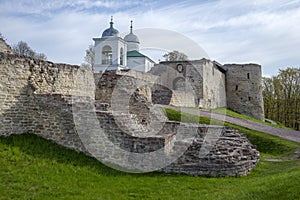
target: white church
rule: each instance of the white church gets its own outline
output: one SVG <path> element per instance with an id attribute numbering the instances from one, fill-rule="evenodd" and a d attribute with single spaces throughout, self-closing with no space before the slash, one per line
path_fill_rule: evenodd
<path id="1" fill-rule="evenodd" d="M 148 57 L 143 54 L 139 52 L 139 47 L 140 43 L 138 38 L 133 32 L 132 22 L 131 20 L 130 33 L 125 36 L 124 39 L 119 35 L 119 31 L 113 27 L 113 18 L 111 18 L 110 27 L 103 32 L 101 38 L 93 38 L 94 42 L 95 57 L 94 72 L 98 73 L 101 71 L 110 70 L 133 69 L 139 71 L 146 72 L 150 70 L 154 66 L 155 62 Z"/>

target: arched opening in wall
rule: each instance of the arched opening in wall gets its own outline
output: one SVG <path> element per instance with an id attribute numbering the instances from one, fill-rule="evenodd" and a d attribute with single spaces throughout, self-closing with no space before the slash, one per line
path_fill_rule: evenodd
<path id="1" fill-rule="evenodd" d="M 179 77 L 175 79 L 174 78 L 173 85 L 173 89 L 175 90 L 179 90 L 184 91 L 185 89 L 185 79 L 183 77 Z"/>
<path id="2" fill-rule="evenodd" d="M 112 48 L 109 46 L 107 45 L 103 47 L 102 50 L 102 64 L 112 64 Z"/>
<path id="3" fill-rule="evenodd" d="M 123 62 L 124 58 L 124 54 L 123 49 L 122 47 L 120 50 L 120 65 L 123 65 L 124 61 Z"/>
<path id="4" fill-rule="evenodd" d="M 247 79 L 250 79 L 250 73 L 247 73 Z"/>

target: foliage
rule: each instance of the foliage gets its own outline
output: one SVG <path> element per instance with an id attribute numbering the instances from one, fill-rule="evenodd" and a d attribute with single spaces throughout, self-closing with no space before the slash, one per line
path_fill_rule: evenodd
<path id="1" fill-rule="evenodd" d="M 84 58 L 85 63 L 82 63 L 81 66 L 85 68 L 92 68 L 90 69 L 94 70 L 95 60 L 95 52 L 94 47 L 95 46 L 91 45 L 87 48 L 89 49 L 86 49 L 86 54 Z"/>
<path id="2" fill-rule="evenodd" d="M 163 56 L 165 59 L 165 61 L 184 61 L 188 60 L 188 56 L 185 54 L 176 50 L 172 50 L 174 51 L 164 54 Z"/>
<path id="3" fill-rule="evenodd" d="M 284 70 L 280 70 L 279 74 L 271 78 L 263 77 L 263 90 L 264 104 L 265 114 L 266 118 L 272 119 L 272 120 L 280 122 L 286 126 L 300 131 L 300 68 L 288 68 Z"/>
<path id="4" fill-rule="evenodd" d="M 12 48 L 14 52 L 15 53 L 19 55 L 20 55 L 33 58 L 41 60 L 47 60 L 47 59 L 46 55 L 42 53 L 38 53 L 32 50 L 26 42 L 21 41 L 20 40 L 17 44 L 12 46 Z"/>

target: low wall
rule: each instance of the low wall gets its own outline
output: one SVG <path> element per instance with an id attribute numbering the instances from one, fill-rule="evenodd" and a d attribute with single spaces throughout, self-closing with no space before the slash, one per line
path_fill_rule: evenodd
<path id="1" fill-rule="evenodd" d="M 83 98 L 94 99 L 94 84 L 92 81 L 93 73 L 89 70 L 83 69 L 77 66 L 62 64 L 56 64 L 46 61 L 41 61 L 12 54 L 0 53 L 0 135 L 6 135 L 30 132 L 34 133 L 43 137 L 54 141 L 66 147 L 83 151 L 84 148 L 80 140 L 76 135 L 74 127 L 71 102 L 72 102 L 71 95 L 79 95 Z"/>
<path id="2" fill-rule="evenodd" d="M 201 125 L 193 125 L 197 133 L 192 141 L 181 140 L 174 142 L 174 148 L 179 149 L 188 147 L 184 154 L 171 164 L 163 169 L 162 171 L 176 173 L 181 173 L 198 176 L 228 176 L 247 175 L 251 169 L 253 169 L 257 164 L 260 157 L 259 153 L 246 137 L 238 131 L 228 127 L 209 126 Z M 192 125 L 187 124 L 186 124 L 180 126 L 190 126 Z"/>

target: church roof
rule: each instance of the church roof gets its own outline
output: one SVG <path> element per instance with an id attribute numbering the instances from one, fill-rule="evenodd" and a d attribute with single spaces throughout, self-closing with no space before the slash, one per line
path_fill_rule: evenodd
<path id="1" fill-rule="evenodd" d="M 130 33 L 124 37 L 124 40 L 127 42 L 132 42 L 139 43 L 139 39 L 138 38 L 135 34 L 131 33 Z"/>
<path id="2" fill-rule="evenodd" d="M 104 30 L 103 34 L 102 32 L 102 37 L 108 37 L 119 36 L 119 31 L 117 29 L 113 28 L 113 18 L 111 17 L 110 27 L 108 29 Z"/>
<path id="3" fill-rule="evenodd" d="M 131 51 L 127 52 L 127 57 L 148 57 L 139 52 L 134 50 L 135 51 Z"/>
<path id="4" fill-rule="evenodd" d="M 152 62 L 155 63 L 153 60 L 141 53 L 135 50 L 133 51 L 131 51 L 127 52 L 127 57 L 143 57 L 148 59 Z"/>
<path id="5" fill-rule="evenodd" d="M 126 42 L 131 42 L 140 43 L 138 38 L 134 33 L 133 35 L 132 24 L 133 21 L 131 21 L 130 32 L 130 33 L 125 36 L 124 39 Z"/>

